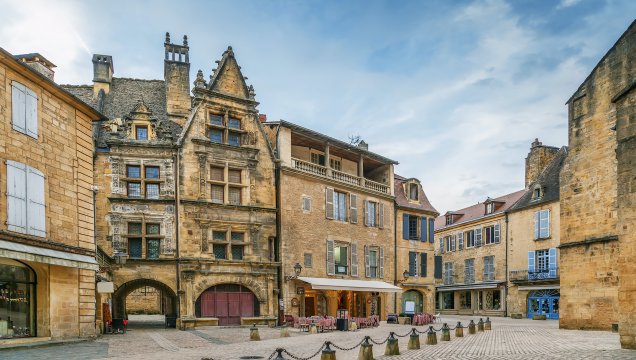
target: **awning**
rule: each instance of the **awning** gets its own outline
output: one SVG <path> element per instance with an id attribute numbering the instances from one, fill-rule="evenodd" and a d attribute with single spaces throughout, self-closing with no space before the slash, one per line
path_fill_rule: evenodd
<path id="1" fill-rule="evenodd" d="M 560 289 L 560 285 L 537 285 L 535 286 L 519 286 L 518 289 L 520 291 L 525 291 L 544 290 L 551 290 L 555 289 L 556 290 Z"/>
<path id="2" fill-rule="evenodd" d="M 1 240 L 0 241 L 0 256 L 17 260 L 23 260 L 75 268 L 91 270 L 98 270 L 99 266 L 93 257 L 44 248 Z"/>
<path id="3" fill-rule="evenodd" d="M 400 292 L 404 291 L 400 288 L 391 284 L 381 281 L 350 280 L 341 279 L 325 278 L 299 277 L 298 279 L 311 285 L 312 289 L 321 290 L 346 290 L 355 291 L 378 292 L 385 292 L 392 293 Z"/>
<path id="4" fill-rule="evenodd" d="M 493 289 L 497 288 L 501 284 L 504 282 L 490 282 L 488 283 L 471 284 L 453 285 L 442 285 L 436 286 L 436 291 L 450 291 L 465 290 L 488 289 Z"/>

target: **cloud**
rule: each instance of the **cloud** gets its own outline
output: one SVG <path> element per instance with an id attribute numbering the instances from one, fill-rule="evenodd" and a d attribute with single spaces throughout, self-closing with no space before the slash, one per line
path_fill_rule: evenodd
<path id="1" fill-rule="evenodd" d="M 571 7 L 579 3 L 582 0 L 562 0 L 557 7 L 557 9 L 561 9 Z"/>

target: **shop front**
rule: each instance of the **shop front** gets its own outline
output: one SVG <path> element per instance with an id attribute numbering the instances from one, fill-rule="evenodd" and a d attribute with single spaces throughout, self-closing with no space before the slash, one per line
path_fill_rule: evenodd
<path id="1" fill-rule="evenodd" d="M 36 332 L 36 278 L 35 273 L 30 267 L 25 264 L 15 260 L 4 258 L 0 258 L 0 339 L 18 338 L 35 336 Z"/>
<path id="2" fill-rule="evenodd" d="M 494 283 L 445 286 L 437 286 L 436 311 L 448 314 L 477 315 L 496 316 L 504 316 L 506 308 L 505 299 L 505 288 L 503 282 L 498 282 Z"/>

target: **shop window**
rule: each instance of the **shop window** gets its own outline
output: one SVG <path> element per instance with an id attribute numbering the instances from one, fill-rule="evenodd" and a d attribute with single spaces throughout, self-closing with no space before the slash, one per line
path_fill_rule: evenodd
<path id="1" fill-rule="evenodd" d="M 460 292 L 460 308 L 463 309 L 471 309 L 472 307 L 472 300 L 471 291 L 464 291 Z"/>
<path id="2" fill-rule="evenodd" d="M 35 273 L 26 265 L 17 261 L 4 258 L 0 258 L 0 339 L 18 338 L 36 336 L 36 323 L 35 325 L 36 313 L 35 303 L 36 295 L 36 280 Z"/>
<path id="3" fill-rule="evenodd" d="M 454 301 L 454 292 L 440 292 L 441 311 L 442 310 L 453 309 L 455 308 Z"/>

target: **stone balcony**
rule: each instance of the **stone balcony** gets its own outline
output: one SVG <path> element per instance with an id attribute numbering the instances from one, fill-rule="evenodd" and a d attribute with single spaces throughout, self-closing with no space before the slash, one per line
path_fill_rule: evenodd
<path id="1" fill-rule="evenodd" d="M 538 282 L 545 281 L 554 281 L 559 279 L 559 268 L 554 269 L 538 270 L 534 271 L 522 270 L 514 270 L 509 272 L 509 278 L 511 282 L 516 283 Z"/>

